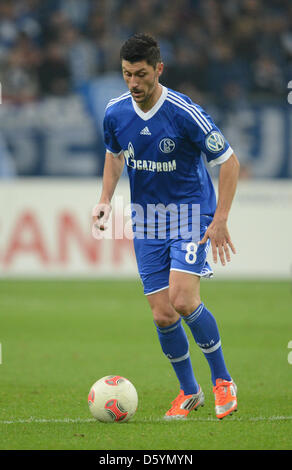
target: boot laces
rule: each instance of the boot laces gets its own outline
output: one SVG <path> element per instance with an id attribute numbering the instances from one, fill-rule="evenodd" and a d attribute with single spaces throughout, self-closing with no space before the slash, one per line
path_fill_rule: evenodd
<path id="1" fill-rule="evenodd" d="M 218 405 L 222 405 L 225 404 L 226 398 L 227 396 L 229 383 L 222 381 L 224 382 L 217 383 L 215 387 L 214 385 L 214 392 L 216 396 L 216 401 Z"/>

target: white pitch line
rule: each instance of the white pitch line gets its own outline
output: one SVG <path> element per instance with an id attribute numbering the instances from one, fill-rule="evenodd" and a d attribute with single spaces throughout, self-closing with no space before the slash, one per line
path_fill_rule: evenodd
<path id="1" fill-rule="evenodd" d="M 0 424 L 26 424 L 35 423 L 42 424 L 53 423 L 76 424 L 80 423 L 83 424 L 97 421 L 93 418 L 90 418 L 86 419 L 82 418 L 77 418 L 73 419 L 69 418 L 59 418 L 53 419 L 39 418 L 31 417 L 26 419 L 22 419 L 0 420 Z"/>
<path id="2" fill-rule="evenodd" d="M 34 424 L 32 423 L 41 424 L 59 423 L 64 424 L 84 424 L 97 421 L 93 418 L 77 418 L 73 419 L 69 418 L 61 418 L 51 419 L 30 417 L 26 419 L 20 419 L 0 420 L 0 424 Z M 260 422 L 283 421 L 292 420 L 292 416 L 271 416 L 245 417 L 228 417 L 225 422 Z M 219 422 L 218 418 L 209 417 L 204 418 L 189 418 L 185 421 L 202 422 Z M 152 418 L 144 418 L 140 420 L 134 420 L 137 422 L 149 423 L 154 422 L 161 422 L 170 423 L 162 418 Z M 181 420 L 173 420 L 176 422 L 181 422 Z"/>

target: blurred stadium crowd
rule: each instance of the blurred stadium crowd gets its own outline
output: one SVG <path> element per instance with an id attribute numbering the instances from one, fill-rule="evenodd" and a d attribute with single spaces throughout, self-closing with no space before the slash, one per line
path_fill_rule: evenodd
<path id="1" fill-rule="evenodd" d="M 120 69 L 118 53 L 121 44 L 128 36 L 137 31 L 144 31 L 154 34 L 160 42 L 163 60 L 166 64 L 165 81 L 171 88 L 189 90 L 194 94 L 206 93 L 216 100 L 224 96 L 231 100 L 243 93 L 267 94 L 276 97 L 285 93 L 288 81 L 292 74 L 292 4 L 290 0 L 226 0 L 222 2 L 211 0 L 47 0 L 0 0 L 0 72 L 4 99 L 20 102 L 39 98 L 45 95 L 65 95 L 83 82 L 107 71 Z"/>
<path id="2" fill-rule="evenodd" d="M 292 0 L 65 0 L 0 0 L 0 70 L 3 103 L 21 104 L 38 101 L 48 96 L 63 97 L 74 94 L 82 86 L 97 77 L 120 70 L 119 51 L 122 42 L 133 33 L 141 31 L 153 34 L 159 41 L 163 60 L 166 66 L 162 82 L 170 87 L 186 93 L 199 103 L 210 102 L 228 106 L 250 98 L 276 100 L 286 100 L 288 83 L 292 76 Z"/>

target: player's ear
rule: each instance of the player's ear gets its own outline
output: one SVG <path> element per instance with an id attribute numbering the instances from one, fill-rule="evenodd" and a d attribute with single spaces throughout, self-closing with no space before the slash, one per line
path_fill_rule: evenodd
<path id="1" fill-rule="evenodd" d="M 157 65 L 158 78 L 159 77 L 162 75 L 164 69 L 164 65 L 163 62 L 159 62 Z"/>

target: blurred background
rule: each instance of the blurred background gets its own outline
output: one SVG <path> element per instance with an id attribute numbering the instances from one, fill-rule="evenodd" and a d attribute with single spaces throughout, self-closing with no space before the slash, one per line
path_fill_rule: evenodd
<path id="1" fill-rule="evenodd" d="M 88 227 L 89 213 L 97 198 L 104 159 L 102 124 L 105 106 L 110 99 L 126 91 L 120 72 L 119 51 L 122 43 L 134 32 L 146 32 L 154 35 L 159 41 L 165 69 L 161 82 L 167 86 L 187 94 L 210 114 L 230 142 L 241 162 L 241 188 L 236 204 L 240 206 L 234 221 L 235 236 L 243 236 L 243 227 L 255 231 L 263 249 L 262 258 L 256 262 L 257 272 L 244 254 L 238 263 L 242 266 L 246 260 L 246 271 L 235 267 L 239 274 L 266 273 L 288 276 L 291 272 L 292 256 L 279 253 L 277 260 L 267 259 L 266 250 L 273 245 L 277 232 L 277 218 L 283 213 L 282 224 L 291 209 L 292 146 L 291 133 L 292 121 L 291 106 L 288 102 L 289 82 L 292 78 L 292 3 L 288 0 L 114 0 L 0 0 L 0 78 L 2 89 L 2 103 L 0 107 L 0 201 L 1 205 L 0 248 L 2 275 L 36 273 L 72 273 L 70 236 L 81 251 L 78 272 L 82 263 L 85 273 L 105 273 L 110 262 L 101 265 L 97 246 L 92 244 Z M 280 247 L 284 250 L 288 243 L 280 238 Z M 119 250 L 112 255 L 115 260 L 120 259 Z M 121 194 L 127 195 L 127 189 L 121 185 Z M 216 179 L 218 170 L 209 170 Z M 86 221 L 78 222 L 86 212 Z M 129 249 L 126 242 L 124 247 L 126 255 Z M 65 200 L 68 206 L 59 208 Z M 258 223 L 267 209 L 266 217 Z M 287 261 L 283 271 L 283 257 Z M 287 237 L 290 227 L 284 230 Z M 53 218 L 49 223 L 48 214 Z"/>
<path id="2" fill-rule="evenodd" d="M 134 32 L 143 31 L 153 34 L 158 39 L 166 67 L 162 82 L 172 88 L 187 94 L 196 102 L 207 108 L 238 150 L 243 168 L 242 177 L 292 177 L 292 171 L 289 135 L 291 111 L 287 105 L 288 83 L 292 78 L 292 3 L 288 0 L 177 0 L 0 0 L 0 72 L 2 88 L 2 104 L 0 113 L 2 177 L 16 176 L 67 176 L 82 177 L 102 174 L 104 155 L 101 126 L 105 102 L 125 89 L 120 73 L 119 50 L 122 43 Z"/>

